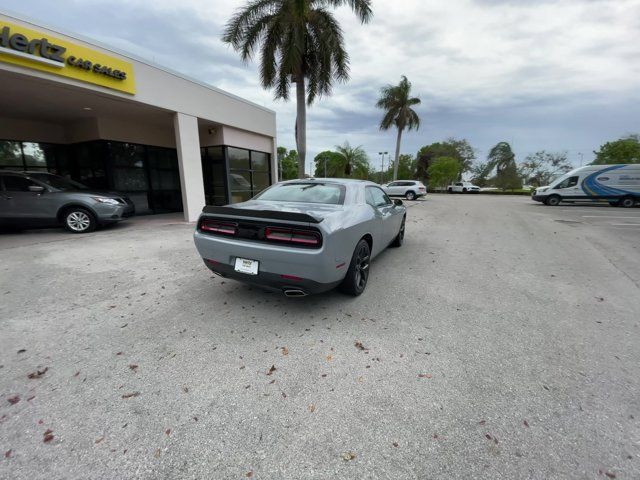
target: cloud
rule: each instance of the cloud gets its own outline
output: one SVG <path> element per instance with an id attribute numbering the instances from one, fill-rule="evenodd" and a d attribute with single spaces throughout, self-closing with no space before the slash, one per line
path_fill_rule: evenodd
<path id="1" fill-rule="evenodd" d="M 636 0 L 549 0 L 532 2 L 523 0 L 459 0 L 444 2 L 437 0 L 377 0 L 373 2 L 374 18 L 370 24 L 362 26 L 347 7 L 336 11 L 344 30 L 351 61 L 351 81 L 336 85 L 332 96 L 321 100 L 308 111 L 309 157 L 346 140 L 364 146 L 377 166 L 377 151 L 394 151 L 395 132 L 378 132 L 380 113 L 374 105 L 381 86 L 399 81 L 400 75 L 407 75 L 413 84 L 414 93 L 421 97 L 422 130 L 405 135 L 402 152 L 415 153 L 421 145 L 452 136 L 469 138 L 482 154 L 500 140 L 509 140 L 520 157 L 539 149 L 568 150 L 575 161 L 581 151 L 587 161 L 602 142 L 640 128 L 640 2 Z M 59 0 L 57 10 L 47 9 L 48 17 L 35 19 L 93 38 L 161 64 L 278 111 L 278 142 L 294 149 L 295 103 L 274 101 L 272 93 L 261 89 L 255 63 L 244 65 L 235 53 L 219 40 L 225 22 L 244 1 L 201 0 L 108 0 L 83 1 Z M 35 18 L 47 1 L 4 0 L 7 9 Z"/>

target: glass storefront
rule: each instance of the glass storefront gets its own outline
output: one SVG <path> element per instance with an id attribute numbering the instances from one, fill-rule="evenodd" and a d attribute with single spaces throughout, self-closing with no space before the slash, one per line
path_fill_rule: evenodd
<path id="1" fill-rule="evenodd" d="M 0 169 L 46 171 L 79 181 L 93 189 L 120 192 L 130 197 L 136 206 L 136 214 L 165 213 L 182 211 L 182 199 L 177 154 L 175 149 L 122 142 L 99 140 L 66 145 L 38 142 L 0 141 Z M 205 201 L 207 205 L 224 205 L 248 200 L 266 188 L 271 184 L 270 157 L 268 153 L 226 146 L 201 147 L 201 155 Z"/>
<path id="2" fill-rule="evenodd" d="M 30 142 L 0 141 L 0 169 L 39 171 L 46 171 L 79 181 L 93 189 L 115 191 L 125 194 L 130 197 L 136 206 L 136 214 L 182 212 L 182 202 L 177 155 L 175 149 L 112 141 L 97 140 L 70 145 Z"/>

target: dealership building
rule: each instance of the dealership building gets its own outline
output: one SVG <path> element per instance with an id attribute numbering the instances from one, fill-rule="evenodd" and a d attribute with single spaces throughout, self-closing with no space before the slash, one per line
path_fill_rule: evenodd
<path id="1" fill-rule="evenodd" d="M 194 221 L 204 205 L 222 205 L 246 200 L 276 181 L 276 119 L 273 111 L 206 84 L 79 36 L 54 30 L 14 16 L 0 13 L 0 169 L 49 171 L 78 181 L 92 188 L 126 193 L 134 202 L 138 213 L 184 212 L 185 220 Z"/>

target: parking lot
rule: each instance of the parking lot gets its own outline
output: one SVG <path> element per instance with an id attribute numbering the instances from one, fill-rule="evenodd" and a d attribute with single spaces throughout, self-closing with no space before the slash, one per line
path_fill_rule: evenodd
<path id="1" fill-rule="evenodd" d="M 338 479 L 370 478 L 631 479 L 640 478 L 640 209 L 573 206 L 547 207 L 524 197 L 433 195 L 409 205 L 406 242 L 402 248 L 387 250 L 373 262 L 367 291 L 356 299 L 334 292 L 295 300 L 212 276 L 195 252 L 191 226 L 174 217 L 145 217 L 80 237 L 58 231 L 0 234 L 0 478 L 23 479 L 201 478 Z"/>

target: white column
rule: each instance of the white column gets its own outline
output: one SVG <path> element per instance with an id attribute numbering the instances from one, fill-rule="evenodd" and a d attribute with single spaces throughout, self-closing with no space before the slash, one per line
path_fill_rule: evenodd
<path id="1" fill-rule="evenodd" d="M 191 222 L 196 221 L 205 204 L 205 200 L 203 180 L 199 136 L 197 118 L 177 112 L 174 116 L 174 127 L 179 167 L 184 215 L 185 220 Z"/>

